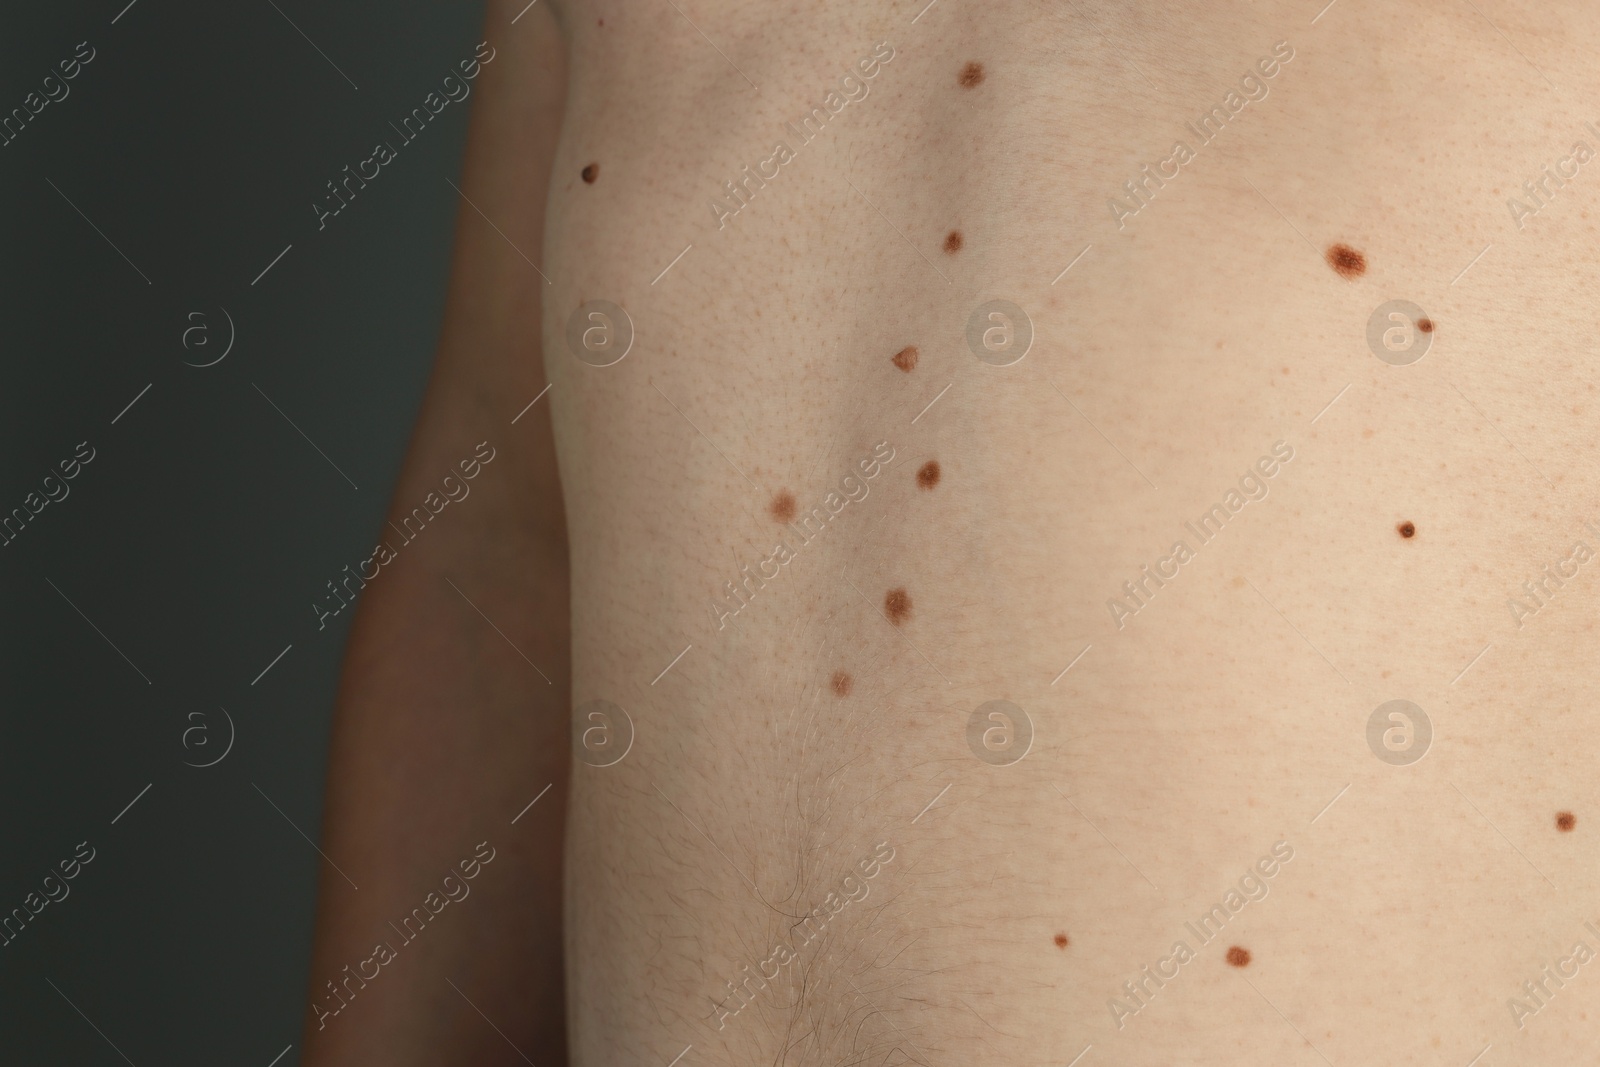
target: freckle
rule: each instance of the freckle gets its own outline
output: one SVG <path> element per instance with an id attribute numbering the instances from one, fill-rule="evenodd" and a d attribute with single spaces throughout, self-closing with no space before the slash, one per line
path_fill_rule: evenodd
<path id="1" fill-rule="evenodd" d="M 1331 246 L 1326 253 L 1327 262 L 1337 273 L 1346 278 L 1356 278 L 1366 271 L 1366 261 L 1363 254 L 1342 242 Z"/>
<path id="2" fill-rule="evenodd" d="M 841 670 L 835 672 L 831 679 L 831 689 L 837 697 L 843 698 L 849 695 L 853 687 L 853 677 L 847 672 Z"/>
<path id="3" fill-rule="evenodd" d="M 960 231 L 956 230 L 951 230 L 944 241 L 943 246 L 944 251 L 948 254 L 954 255 L 961 250 L 963 246 L 963 237 Z"/>
<path id="4" fill-rule="evenodd" d="M 906 590 L 902 587 L 889 591 L 886 595 L 884 603 L 885 612 L 892 624 L 899 626 L 909 618 L 912 606 L 910 597 Z"/>
<path id="5" fill-rule="evenodd" d="M 1231 946 L 1226 953 L 1226 960 L 1229 965 L 1240 968 L 1247 966 L 1251 961 L 1251 952 L 1239 946 Z"/>
<path id="6" fill-rule="evenodd" d="M 1420 332 L 1426 334 L 1433 332 L 1435 325 L 1431 319 L 1425 317 L 1417 320 L 1416 325 Z"/>
<path id="7" fill-rule="evenodd" d="M 1415 536 L 1416 530 L 1415 525 L 1408 520 L 1397 525 L 1396 529 L 1402 538 L 1410 539 Z"/>
<path id="8" fill-rule="evenodd" d="M 1558 814 L 1556 818 L 1556 824 L 1559 830 L 1563 832 L 1570 832 L 1574 829 L 1576 822 L 1575 816 L 1570 812 L 1563 811 Z"/>
<path id="9" fill-rule="evenodd" d="M 792 520 L 796 512 L 796 501 L 794 495 L 787 490 L 781 490 L 773 498 L 768 509 L 771 516 L 779 522 L 786 523 Z"/>
<path id="10" fill-rule="evenodd" d="M 924 489 L 931 489 L 937 485 L 940 479 L 941 471 L 939 463 L 935 460 L 930 460 L 919 469 L 916 476 L 917 484 Z"/>
<path id="11" fill-rule="evenodd" d="M 1054 937 L 1054 942 L 1057 947 L 1064 950 L 1070 943 L 1068 936 L 1064 933 L 1057 933 Z"/>
<path id="12" fill-rule="evenodd" d="M 968 89 L 973 88 L 982 83 L 985 77 L 985 70 L 980 63 L 973 61 L 967 63 L 961 71 L 958 80 L 961 86 Z"/>
<path id="13" fill-rule="evenodd" d="M 915 345 L 904 348 L 892 357 L 892 362 L 898 369 L 908 373 L 914 369 L 918 361 L 919 351 Z"/>
<path id="14" fill-rule="evenodd" d="M 583 181 L 590 184 L 594 183 L 597 177 L 599 168 L 597 163 L 592 163 L 585 166 L 580 173 Z"/>

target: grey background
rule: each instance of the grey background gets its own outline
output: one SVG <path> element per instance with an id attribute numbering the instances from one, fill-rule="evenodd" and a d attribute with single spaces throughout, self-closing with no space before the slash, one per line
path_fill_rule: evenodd
<path id="1" fill-rule="evenodd" d="M 6 1064 L 240 1064 L 298 1063 L 319 854 L 299 831 L 318 837 L 329 720 L 349 611 L 319 633 L 311 605 L 329 580 L 371 548 L 422 395 L 441 316 L 461 154 L 469 105 L 451 104 L 320 233 L 311 205 L 346 164 L 354 166 L 481 40 L 482 5 L 312 4 L 299 0 L 250 0 L 228 5 L 152 0 L 13 5 L 0 16 L 0 113 L 8 113 L 85 40 L 98 54 L 0 155 L 0 240 L 3 244 L 0 513 L 17 506 L 84 440 L 96 458 L 0 554 L 4 679 L 0 777 L 0 913 L 9 913 L 85 840 L 95 859 L 0 954 L 0 1057 Z M 207 770 L 185 766 L 218 757 L 229 732 L 219 707 L 230 713 L 238 735 L 229 756 Z M 203 320 L 212 346 L 185 351 L 183 330 Z M 238 331 L 229 357 L 204 370 L 226 339 L 225 306 Z M 294 247 L 254 286 L 250 282 L 289 244 Z"/>

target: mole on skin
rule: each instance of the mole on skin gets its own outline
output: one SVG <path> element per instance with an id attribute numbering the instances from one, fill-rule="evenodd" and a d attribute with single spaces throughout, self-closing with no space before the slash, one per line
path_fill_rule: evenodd
<path id="1" fill-rule="evenodd" d="M 1402 538 L 1410 539 L 1415 536 L 1416 530 L 1415 525 L 1408 520 L 1397 525 L 1396 529 Z"/>
<path id="2" fill-rule="evenodd" d="M 1338 243 L 1331 246 L 1326 253 L 1327 263 L 1340 275 L 1348 279 L 1358 277 L 1366 271 L 1366 260 L 1362 253 L 1343 243 Z"/>
<path id="3" fill-rule="evenodd" d="M 1229 965 L 1240 968 L 1247 966 L 1251 961 L 1251 955 L 1249 951 L 1239 946 L 1231 946 L 1226 953 L 1226 960 Z"/>
<path id="4" fill-rule="evenodd" d="M 937 485 L 940 479 L 941 471 L 939 463 L 935 460 L 930 460 L 919 469 L 916 476 L 917 484 L 924 489 L 931 489 Z"/>
<path id="5" fill-rule="evenodd" d="M 985 77 L 984 67 L 979 63 L 974 61 L 966 64 L 961 71 L 958 80 L 960 85 L 964 88 L 973 88 L 982 83 Z"/>
<path id="6" fill-rule="evenodd" d="M 1416 325 L 1419 331 L 1425 334 L 1430 334 L 1435 328 L 1433 321 L 1425 317 L 1417 320 Z"/>
<path id="7" fill-rule="evenodd" d="M 897 626 L 902 624 L 911 614 L 911 600 L 906 590 L 902 587 L 889 591 L 886 595 L 884 603 L 885 613 L 891 623 Z"/>
<path id="8" fill-rule="evenodd" d="M 953 255 L 960 251 L 964 243 L 962 234 L 957 230 L 951 230 L 945 239 L 943 244 L 943 248 L 946 253 Z"/>
<path id="9" fill-rule="evenodd" d="M 1570 832 L 1574 829 L 1576 821 L 1575 816 L 1570 812 L 1563 811 L 1558 814 L 1556 818 L 1556 824 L 1559 830 L 1563 832 Z"/>
<path id="10" fill-rule="evenodd" d="M 592 184 L 596 180 L 598 173 L 598 163 L 592 163 L 587 165 L 582 169 L 581 174 L 582 180 L 586 183 Z"/>
<path id="11" fill-rule="evenodd" d="M 891 358 L 893 363 L 901 371 L 908 373 L 914 369 L 918 361 L 919 351 L 916 346 L 907 346 Z"/>
<path id="12" fill-rule="evenodd" d="M 1064 933 L 1057 933 L 1054 938 L 1054 942 L 1057 947 L 1064 950 L 1070 943 L 1068 936 Z"/>
<path id="13" fill-rule="evenodd" d="M 773 518 L 782 523 L 786 523 L 792 520 L 796 513 L 796 501 L 794 495 L 787 490 L 781 490 L 773 498 L 769 506 L 769 512 Z"/>
<path id="14" fill-rule="evenodd" d="M 849 695 L 853 687 L 853 677 L 847 672 L 841 670 L 835 672 L 831 679 L 831 689 L 837 697 L 843 698 Z"/>

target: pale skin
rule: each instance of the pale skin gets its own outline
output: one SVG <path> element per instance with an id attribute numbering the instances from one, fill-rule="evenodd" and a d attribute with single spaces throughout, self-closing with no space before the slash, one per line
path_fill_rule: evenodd
<path id="1" fill-rule="evenodd" d="M 341 691 L 322 848 L 362 886 L 324 872 L 312 995 L 487 839 L 497 857 L 337 1018 L 309 1021 L 306 1063 L 843 1064 L 1065 1063 L 1550 1064 L 1592 1059 L 1600 1000 L 1600 868 L 1585 838 L 1600 826 L 1590 674 L 1600 520 L 1593 284 L 1599 17 L 1575 2 L 1534 9 L 1413 3 L 962 4 L 602 5 L 491 3 L 484 34 L 499 52 L 478 86 L 462 188 L 505 234 L 464 206 L 440 362 L 395 500 L 400 510 L 485 437 L 500 449 L 452 526 L 362 599 Z M 610 367 L 568 345 L 568 320 L 596 300 L 627 310 L 633 346 Z M 1017 361 L 983 342 L 993 299 L 1027 315 L 1033 343 Z M 621 728 L 574 712 L 602 699 L 627 711 L 632 745 L 609 767 L 594 756 Z M 821 133 L 794 129 L 822 106 Z"/>

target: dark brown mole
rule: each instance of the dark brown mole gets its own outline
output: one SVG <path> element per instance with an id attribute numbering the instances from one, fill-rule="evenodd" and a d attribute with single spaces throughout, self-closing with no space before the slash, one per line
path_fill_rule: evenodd
<path id="1" fill-rule="evenodd" d="M 918 361 L 919 351 L 915 345 L 908 345 L 892 357 L 892 362 L 898 369 L 908 373 L 914 369 Z"/>
<path id="2" fill-rule="evenodd" d="M 907 590 L 902 587 L 889 591 L 886 595 L 884 603 L 885 612 L 890 622 L 895 625 L 900 625 L 910 616 L 912 604 Z"/>
<path id="3" fill-rule="evenodd" d="M 1247 966 L 1251 961 L 1251 952 L 1239 946 L 1231 946 L 1226 953 L 1226 962 L 1232 966 L 1241 968 Z"/>
<path id="4" fill-rule="evenodd" d="M 962 249 L 964 241 L 962 234 L 959 230 L 952 230 L 946 237 L 943 244 L 944 251 L 948 254 L 955 254 Z"/>
<path id="5" fill-rule="evenodd" d="M 1415 536 L 1416 530 L 1415 526 L 1411 521 L 1406 521 L 1401 523 L 1397 524 L 1396 529 L 1402 538 L 1410 539 Z"/>
<path id="6" fill-rule="evenodd" d="M 1425 334 L 1432 333 L 1435 327 L 1433 321 L 1429 318 L 1424 317 L 1416 321 L 1416 325 L 1419 331 Z"/>
<path id="7" fill-rule="evenodd" d="M 1571 832 L 1574 828 L 1576 823 L 1576 819 L 1572 812 L 1562 811 L 1556 817 L 1556 824 L 1559 830 L 1563 832 Z"/>
<path id="8" fill-rule="evenodd" d="M 937 485 L 940 479 L 941 471 L 939 463 L 935 460 L 929 460 L 917 471 L 916 478 L 917 484 L 924 489 L 931 489 Z"/>
<path id="9" fill-rule="evenodd" d="M 1070 943 L 1068 936 L 1064 933 L 1057 933 L 1054 937 L 1054 942 L 1057 947 L 1064 950 Z"/>
<path id="10" fill-rule="evenodd" d="M 1354 278 L 1364 273 L 1366 269 L 1366 259 L 1362 253 L 1343 243 L 1337 243 L 1329 247 L 1326 253 L 1327 262 L 1337 273 L 1346 278 Z"/>
<path id="11" fill-rule="evenodd" d="M 959 74 L 958 81 L 963 88 L 973 88 L 982 83 L 985 77 L 985 71 L 982 64 L 972 60 L 964 66 Z"/>
<path id="12" fill-rule="evenodd" d="M 787 490 L 780 490 L 772 499 L 769 505 L 769 512 L 773 518 L 780 522 L 786 523 L 792 520 L 796 513 L 796 501 L 794 495 Z"/>
<path id="13" fill-rule="evenodd" d="M 830 684 L 832 690 L 837 697 L 843 698 L 849 695 L 853 687 L 853 678 L 847 671 L 839 670 L 833 674 Z"/>
<path id="14" fill-rule="evenodd" d="M 592 184 L 596 180 L 599 168 L 597 163 L 591 163 L 582 168 L 581 174 L 582 180 L 586 183 Z"/>

